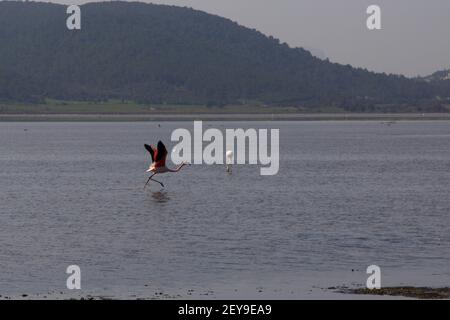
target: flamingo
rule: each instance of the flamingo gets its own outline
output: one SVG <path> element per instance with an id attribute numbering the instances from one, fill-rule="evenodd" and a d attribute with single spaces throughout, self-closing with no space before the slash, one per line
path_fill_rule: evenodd
<path id="1" fill-rule="evenodd" d="M 145 149 L 149 152 L 151 156 L 152 162 L 149 168 L 146 172 L 150 172 L 153 173 L 149 178 L 145 184 L 144 189 L 145 189 L 150 180 L 154 181 L 160 184 L 164 189 L 164 184 L 157 180 L 153 179 L 154 175 L 169 172 L 176 172 L 180 171 L 182 167 L 189 164 L 184 162 L 180 165 L 174 169 L 169 169 L 166 165 L 166 160 L 168 152 L 164 144 L 160 141 L 159 141 L 156 149 L 152 146 L 146 144 L 144 145 Z"/>

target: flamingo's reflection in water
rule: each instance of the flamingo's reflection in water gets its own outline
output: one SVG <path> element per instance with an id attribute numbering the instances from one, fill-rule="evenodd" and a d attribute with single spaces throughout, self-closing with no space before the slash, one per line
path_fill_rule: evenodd
<path id="1" fill-rule="evenodd" d="M 151 195 L 153 201 L 159 203 L 165 203 L 169 202 L 171 198 L 170 197 L 168 193 L 169 192 L 163 191 L 155 191 L 157 192 L 152 192 Z"/>

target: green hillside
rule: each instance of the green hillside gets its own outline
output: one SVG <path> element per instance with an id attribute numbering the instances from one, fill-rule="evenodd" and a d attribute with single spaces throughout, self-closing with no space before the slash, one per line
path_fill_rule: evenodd
<path id="1" fill-rule="evenodd" d="M 0 102 L 5 103 L 43 104 L 49 99 L 64 101 L 120 101 L 140 104 L 175 105 L 238 106 L 259 105 L 301 108 L 303 110 L 316 110 L 323 108 L 340 109 L 350 111 L 446 111 L 449 104 L 450 87 L 421 79 L 409 79 L 402 76 L 379 74 L 318 59 L 302 48 L 293 48 L 257 31 L 246 28 L 226 19 L 188 8 L 137 3 L 114 2 L 86 4 L 82 6 L 82 30 L 70 32 L 66 27 L 66 6 L 53 4 L 25 2 L 0 2 Z"/>

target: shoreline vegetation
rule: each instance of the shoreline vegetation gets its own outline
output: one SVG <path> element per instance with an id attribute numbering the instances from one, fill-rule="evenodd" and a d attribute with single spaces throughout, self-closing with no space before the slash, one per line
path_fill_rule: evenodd
<path id="1" fill-rule="evenodd" d="M 0 122 L 122 122 L 185 121 L 289 121 L 380 121 L 381 124 L 388 126 L 394 125 L 398 121 L 450 121 L 450 114 L 433 113 L 429 114 L 368 114 L 352 113 L 338 114 L 328 113 L 324 114 L 310 113 L 284 113 L 262 114 L 248 114 L 244 113 L 230 114 L 208 113 L 188 114 L 184 113 L 174 114 L 158 114 L 153 114 L 0 114 Z"/>
<path id="2" fill-rule="evenodd" d="M 419 299 L 450 299 L 450 287 L 435 288 L 427 287 L 419 287 L 406 286 L 402 287 L 389 287 L 378 289 L 356 288 L 358 289 L 346 289 L 337 291 L 341 293 L 363 295 L 392 296 L 399 297 Z"/>
<path id="3" fill-rule="evenodd" d="M 0 122 L 15 121 L 123 121 L 191 121 L 195 120 L 216 121 L 284 121 L 312 121 L 335 120 L 359 120 L 388 121 L 386 125 L 391 125 L 394 121 L 409 120 L 450 120 L 450 113 L 370 113 L 346 112 L 336 108 L 321 108 L 314 111 L 293 107 L 272 107 L 257 105 L 234 105 L 218 107 L 214 107 L 198 105 L 146 105 L 127 102 L 107 102 L 103 103 L 87 102 L 72 102 L 50 101 L 45 104 L 0 104 Z"/>

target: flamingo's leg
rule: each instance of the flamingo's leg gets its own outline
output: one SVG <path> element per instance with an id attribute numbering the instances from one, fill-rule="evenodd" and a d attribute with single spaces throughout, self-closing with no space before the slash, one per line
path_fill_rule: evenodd
<path id="1" fill-rule="evenodd" d="M 158 183 L 164 188 L 164 184 L 163 183 L 159 181 L 154 179 L 149 179 Z"/>
<path id="2" fill-rule="evenodd" d="M 145 189 L 148 184 L 151 179 L 152 181 L 152 177 L 156 174 L 152 174 L 147 181 L 144 187 L 144 191 Z"/>

